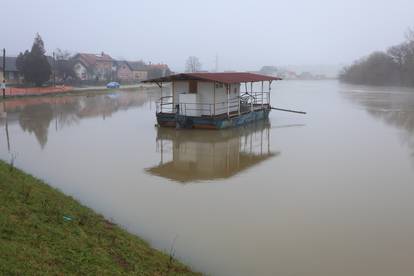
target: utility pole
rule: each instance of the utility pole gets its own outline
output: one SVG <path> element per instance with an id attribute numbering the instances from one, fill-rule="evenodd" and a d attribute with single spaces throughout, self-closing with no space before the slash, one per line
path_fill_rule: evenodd
<path id="1" fill-rule="evenodd" d="M 6 80 L 6 72 L 5 63 L 6 65 L 5 59 L 6 51 L 4 47 L 3 49 L 3 79 L 2 86 L 3 94 L 3 98 L 4 100 L 6 95 L 5 94 L 6 82 L 5 78 Z"/>

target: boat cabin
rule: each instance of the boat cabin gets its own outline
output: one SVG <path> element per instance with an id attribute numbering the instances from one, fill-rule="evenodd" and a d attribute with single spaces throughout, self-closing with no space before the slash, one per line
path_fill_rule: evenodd
<path id="1" fill-rule="evenodd" d="M 271 108 L 270 103 L 270 94 L 272 81 L 281 79 L 279 78 L 249 73 L 242 73 L 232 72 L 230 73 L 185 73 L 144 81 L 156 83 L 161 89 L 161 97 L 157 103 L 157 108 L 156 115 L 159 126 L 171 126 L 181 128 L 210 128 L 217 129 L 243 125 L 257 120 L 266 119 Z M 164 83 L 171 83 L 171 93 L 168 95 L 163 95 Z"/>

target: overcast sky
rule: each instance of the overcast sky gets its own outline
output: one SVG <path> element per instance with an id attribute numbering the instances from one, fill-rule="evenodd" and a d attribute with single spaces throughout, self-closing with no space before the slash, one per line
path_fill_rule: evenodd
<path id="1" fill-rule="evenodd" d="M 3 26 L 0 30 L 0 47 L 6 47 L 9 53 L 14 55 L 30 47 L 37 31 L 44 39 L 46 49 L 50 52 L 57 48 L 66 49 L 72 52 L 86 52 L 99 53 L 103 51 L 115 58 L 134 59 L 155 62 L 164 62 L 177 71 L 183 70 L 186 58 L 190 55 L 198 56 L 205 70 L 213 69 L 216 53 L 219 57 L 219 70 L 253 70 L 265 65 L 283 65 L 294 64 L 299 65 L 348 63 L 375 50 L 383 50 L 392 45 L 401 42 L 408 27 L 414 27 L 414 0 L 309 0 L 269 1 L 259 0 L 241 1 L 212 0 L 206 1 L 162 0 L 119 0 L 115 1 L 79 0 L 62 1 L 56 0 L 2 0 L 1 16 Z"/>

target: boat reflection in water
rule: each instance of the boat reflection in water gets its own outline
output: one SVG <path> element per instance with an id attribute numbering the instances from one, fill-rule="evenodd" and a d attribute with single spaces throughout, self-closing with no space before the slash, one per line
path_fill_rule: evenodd
<path id="1" fill-rule="evenodd" d="M 271 151 L 270 142 L 270 124 L 267 120 L 239 128 L 234 128 L 220 131 L 214 130 L 177 130 L 174 128 L 157 128 L 157 151 L 160 155 L 160 165 L 147 169 L 149 173 L 183 183 L 210 180 L 223 179 L 231 177 L 268 159 L 279 154 Z"/>

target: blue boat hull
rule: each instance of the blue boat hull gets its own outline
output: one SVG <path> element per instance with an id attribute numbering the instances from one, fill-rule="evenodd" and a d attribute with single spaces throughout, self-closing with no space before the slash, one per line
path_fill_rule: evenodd
<path id="1" fill-rule="evenodd" d="M 256 121 L 264 120 L 268 119 L 270 109 L 265 108 L 265 109 L 256 110 L 254 111 L 231 117 L 224 116 L 220 117 L 216 117 L 204 116 L 198 117 L 178 115 L 170 113 L 157 113 L 157 121 L 160 126 L 165 127 L 189 128 L 212 129 L 223 129 L 242 126 Z"/>

